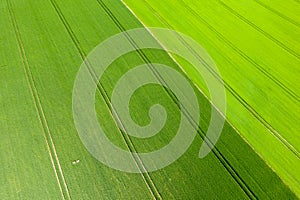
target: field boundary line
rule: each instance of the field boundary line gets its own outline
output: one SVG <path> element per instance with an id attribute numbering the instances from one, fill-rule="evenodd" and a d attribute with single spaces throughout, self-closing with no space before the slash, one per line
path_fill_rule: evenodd
<path id="1" fill-rule="evenodd" d="M 205 98 L 214 108 L 214 109 L 218 111 L 218 112 L 232 128 L 238 133 L 239 133 L 239 130 L 225 117 L 224 113 L 221 112 L 213 103 L 205 94 L 199 87 L 198 85 L 193 82 L 193 81 L 189 79 L 188 75 L 181 65 L 180 65 L 174 57 L 168 50 L 157 38 L 150 30 L 147 26 L 147 25 L 143 23 L 143 22 L 134 12 L 124 1 L 125 0 L 121 0 L 121 1 L 127 8 L 139 21 L 153 38 L 158 42 L 160 46 L 162 46 L 165 51 L 170 57 L 173 61 L 180 69 L 186 76 L 190 81 L 197 89 Z"/>
<path id="2" fill-rule="evenodd" d="M 212 151 L 216 157 L 230 175 L 244 192 L 251 199 L 255 199 L 256 197 L 254 193 L 249 189 L 247 185 L 234 168 L 216 147 L 215 146 L 212 150 Z M 158 42 L 174 62 L 176 64 L 177 64 L 182 73 L 186 75 L 186 76 L 189 80 L 210 103 L 213 108 L 217 110 L 220 115 L 224 118 L 229 125 L 231 125 L 222 112 L 212 103 L 210 99 L 208 99 L 201 89 L 192 81 L 189 78 L 187 74 L 183 69 L 181 65 L 176 61 L 172 54 L 169 53 L 167 49 L 155 36 L 143 22 L 139 19 L 128 5 L 122 0 L 121 1 L 123 2 L 124 6 L 126 6 L 138 20 L 148 31 L 151 36 Z M 208 145 L 211 146 L 211 142 L 209 138 L 208 137 L 206 142 L 205 138 L 205 131 L 199 126 L 195 127 L 196 122 L 192 119 L 187 116 L 186 116 L 191 124 L 197 130 L 198 134 L 203 141 Z M 237 131 L 236 127 L 232 126 L 233 130 L 234 130 L 238 133 L 240 132 L 238 131 Z M 250 145 L 249 146 L 252 148 Z"/>
<path id="3" fill-rule="evenodd" d="M 225 119 L 227 122 L 240 136 L 249 146 L 252 149 L 256 152 L 256 151 L 248 141 L 240 132 L 234 125 L 225 118 Z M 123 0 L 122 1 L 123 3 L 132 13 L 140 22 L 142 24 L 147 28 L 147 27 L 135 14 L 126 4 Z M 180 68 L 184 71 L 182 72 L 186 74 L 185 72 L 180 65 L 175 59 L 172 55 L 167 52 L 174 61 Z M 211 102 L 208 98 L 197 85 L 195 85 L 196 87 L 203 95 L 209 102 Z M 219 110 L 216 106 L 211 103 L 214 108 L 219 111 L 220 115 L 224 116 Z M 276 169 L 275 171 L 269 164 L 265 162 L 266 165 L 269 166 L 272 171 L 276 173 Z M 260 158 L 264 160 L 264 158 L 259 154 L 258 154 Z M 155 37 L 150 31 L 150 33 L 155 39 Z M 156 11 L 153 12 L 157 13 Z M 157 39 L 156 40 L 160 43 Z M 147 3 L 146 1 L 145 3 Z M 201 127 L 200 128 L 201 130 Z"/>
<path id="4" fill-rule="evenodd" d="M 271 7 L 259 0 L 252 0 L 258 4 L 271 12 L 272 12 L 276 15 L 291 23 L 299 28 L 300 28 L 300 23 L 299 23 L 293 19 L 283 14 L 275 9 Z"/>
<path id="5" fill-rule="evenodd" d="M 246 18 L 240 14 L 236 11 L 221 0 L 215 0 L 220 4 L 227 10 L 242 21 L 244 22 L 259 32 L 266 37 L 272 41 L 280 47 L 285 50 L 289 53 L 294 56 L 298 59 L 300 59 L 300 55 L 296 52 L 285 45 L 282 42 L 275 38 L 273 36 L 266 32 L 262 29 Z"/>
<path id="6" fill-rule="evenodd" d="M 56 179 L 58 183 L 61 194 L 63 199 L 65 199 L 65 192 L 67 195 L 68 199 L 71 199 L 69 192 L 69 190 L 67 186 L 59 160 L 57 155 L 55 146 L 53 142 L 51 133 L 45 115 L 39 96 L 32 73 L 31 72 L 30 67 L 24 46 L 19 29 L 17 23 L 12 7 L 10 0 L 7 0 L 7 4 L 10 14 L 11 19 L 14 29 L 20 52 L 20 55 L 22 60 L 25 73 L 27 81 L 33 100 L 37 113 L 38 119 L 39 117 L 40 125 L 43 127 L 44 137 L 52 165 L 53 169 L 55 173 Z M 56 168 L 57 167 L 59 168 L 59 172 L 61 177 L 60 178 Z M 64 186 L 60 185 L 62 184 L 60 179 L 62 179 L 63 184 Z M 51 154 L 54 154 L 55 160 L 53 159 L 53 155 Z"/>
<path id="7" fill-rule="evenodd" d="M 237 172 L 228 161 L 216 147 L 212 150 L 216 157 L 230 175 L 250 199 L 256 199 L 255 195 L 240 176 Z M 197 124 L 191 117 L 189 113 L 187 112 L 183 112 L 185 116 L 197 132 L 198 134 L 207 145 L 211 146 L 211 142 L 209 138 L 208 137 L 206 142 L 204 139 L 205 139 L 205 131 L 199 126 Z M 151 36 L 153 36 L 153 35 L 145 25 L 134 13 L 127 5 L 124 1 L 121 1 L 124 5 L 137 19 L 148 31 Z M 174 99 L 174 95 L 171 94 L 166 90 L 170 97 L 175 103 L 176 99 Z M 145 54 L 143 54 L 146 58 L 148 60 L 143 60 L 150 65 L 152 64 Z M 157 78 L 161 83 L 161 81 L 165 82 L 164 81 L 161 77 L 157 77 Z M 159 43 L 157 44 L 161 44 L 158 39 L 154 36 L 153 38 Z M 158 72 L 153 72 L 155 76 L 160 76 Z M 162 48 L 165 49 L 167 54 L 169 54 L 165 47 L 162 44 Z M 217 109 L 223 118 L 225 116 Z M 180 70 L 181 69 L 182 70 L 182 69 L 179 64 L 178 66 Z M 182 72 L 186 75 L 187 75 L 184 70 Z M 188 78 L 191 83 L 193 83 L 187 76 L 186 78 Z M 170 58 L 174 61 L 173 57 Z M 211 106 L 215 107 L 212 103 Z M 201 90 L 199 92 L 203 94 Z M 175 64 L 177 63 L 175 60 Z M 209 102 L 211 102 L 210 99 Z"/>
<path id="8" fill-rule="evenodd" d="M 85 63 L 88 68 L 88 70 L 94 82 L 98 83 L 97 77 L 95 76 L 95 72 L 90 68 L 91 64 L 86 59 L 85 61 L 86 55 L 81 46 L 80 43 L 77 38 L 71 27 L 68 23 L 63 14 L 54 0 L 50 0 L 51 3 L 58 15 L 60 19 L 68 33 L 76 48 L 81 58 Z M 141 167 L 144 168 L 144 171 L 147 171 L 139 156 L 135 156 L 131 154 L 132 157 L 137 166 L 144 181 L 151 194 L 154 199 L 162 199 L 162 198 L 159 193 L 148 172 L 142 173 L 141 168 Z M 118 123 L 126 130 L 115 109 L 111 103 L 107 93 L 103 86 L 101 82 L 100 81 L 97 85 L 97 89 L 100 95 L 102 96 L 106 106 L 112 118 L 114 119 L 114 114 L 118 119 Z M 121 135 L 124 142 L 128 149 L 128 150 L 132 151 L 137 152 L 130 139 L 128 138 L 129 141 L 126 140 L 128 139 L 124 136 L 128 136 L 128 134 L 123 134 L 124 131 L 120 130 L 120 128 L 118 128 L 119 132 Z M 132 143 L 132 147 L 128 144 L 128 143 Z M 115 123 L 116 127 L 118 127 L 116 121 Z"/>
<path id="9" fill-rule="evenodd" d="M 254 117 L 267 128 L 272 135 L 276 138 L 285 146 L 294 153 L 295 156 L 300 160 L 300 156 L 298 150 L 292 145 L 271 125 L 263 118 L 260 115 L 256 110 L 252 108 L 253 107 L 246 102 L 227 82 L 217 75 L 216 75 L 215 71 L 211 69 L 209 65 L 205 62 L 204 61 L 204 65 L 215 77 L 216 78 L 224 83 L 224 85 L 229 92 L 248 110 L 253 116 Z M 163 24 L 164 24 L 169 28 L 175 30 L 160 14 L 155 11 L 153 7 L 151 7 L 149 3 L 144 0 L 143 0 L 150 10 L 151 9 L 154 13 L 156 15 L 157 15 Z M 201 57 L 196 53 L 195 54 L 194 50 L 187 46 L 194 54 L 201 62 L 203 62 Z M 181 40 L 184 44 L 186 43 L 179 35 L 179 40 Z"/>
<path id="10" fill-rule="evenodd" d="M 241 133 L 224 115 L 213 103 L 205 94 L 199 87 L 198 85 L 191 81 L 193 84 L 205 98 L 211 104 L 214 109 L 218 111 L 218 112 L 225 120 L 230 126 L 232 128 L 233 128 L 236 133 L 242 138 L 244 142 L 248 144 L 248 145 L 252 150 L 256 152 L 256 153 L 271 170 L 275 173 L 276 173 L 276 169 L 275 171 L 272 166 L 265 162 L 263 157 L 256 151 L 248 141 Z M 187 73 L 184 70 L 180 64 L 176 61 L 174 57 L 168 50 L 156 37 L 149 29 L 136 15 L 133 11 L 124 1 L 125 0 L 121 0 L 124 4 L 132 13 L 143 25 L 148 31 L 155 39 L 164 49 L 166 52 L 179 67 L 186 76 L 188 77 Z M 205 132 L 201 129 L 201 130 L 203 133 Z M 200 137 L 202 138 L 201 135 Z M 281 177 L 280 179 L 282 180 Z"/>

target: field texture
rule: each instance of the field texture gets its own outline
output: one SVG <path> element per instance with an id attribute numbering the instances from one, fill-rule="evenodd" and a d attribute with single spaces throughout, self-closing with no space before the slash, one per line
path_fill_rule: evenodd
<path id="1" fill-rule="evenodd" d="M 0 149 L 0 199 L 257 199 L 296 199 L 299 194 L 299 171 L 294 169 L 300 168 L 298 149 L 300 141 L 296 134 L 299 129 L 297 112 L 299 107 L 297 72 L 299 46 L 294 39 L 297 35 L 298 21 L 296 14 L 279 18 L 287 24 L 295 36 L 287 33 L 285 38 L 271 27 L 263 27 L 264 23 L 253 16 L 241 17 L 248 10 L 243 10 L 242 5 L 229 1 L 230 8 L 235 6 L 239 13 L 234 12 L 217 1 L 211 1 L 204 6 L 201 2 L 165 1 L 142 1 L 138 3 L 130 0 L 125 1 L 136 14 L 135 16 L 121 0 L 52 0 L 46 1 L 24 0 L 5 0 L 0 3 L 1 18 L 0 47 L 0 127 L 1 134 Z M 72 112 L 72 97 L 73 85 L 80 66 L 88 54 L 101 42 L 113 35 L 134 28 L 143 27 L 142 22 L 154 26 L 171 27 L 187 33 L 196 39 L 209 51 L 221 70 L 228 92 L 229 121 L 225 125 L 220 139 L 211 153 L 203 159 L 198 159 L 198 153 L 210 121 L 210 112 L 214 108 L 207 99 L 208 94 L 202 80 L 194 74 L 191 66 L 180 58 L 175 57 L 185 71 L 181 69 L 167 52 L 158 50 L 137 50 L 120 57 L 109 68 L 99 82 L 95 97 L 97 117 L 108 137 L 113 143 L 130 152 L 148 152 L 163 147 L 174 137 L 180 116 L 177 100 L 168 89 L 155 85 L 148 85 L 136 91 L 130 102 L 130 110 L 132 117 L 138 124 L 145 125 L 149 123 L 148 111 L 151 106 L 158 103 L 165 107 L 168 117 L 166 124 L 157 136 L 145 140 L 130 136 L 118 127 L 117 122 L 112 116 L 114 109 L 111 105 L 111 98 L 115 85 L 120 77 L 134 67 L 141 64 L 148 64 L 149 74 L 160 80 L 160 77 L 149 63 L 161 63 L 169 66 L 188 78 L 196 91 L 201 113 L 200 125 L 197 129 L 197 136 L 187 152 L 177 161 L 165 168 L 155 172 L 132 174 L 111 169 L 94 158 L 85 148 L 80 139 L 74 124 Z M 266 0 L 265 2 L 255 1 L 253 7 L 258 5 L 262 13 L 274 18 L 275 22 L 279 12 L 283 12 L 281 7 Z M 231 22 L 237 24 L 233 26 L 240 31 L 243 26 L 245 32 L 236 38 L 222 26 Z M 209 8 L 215 8 L 214 12 L 229 12 L 227 19 L 223 16 L 228 22 L 218 23 L 218 15 L 211 13 Z M 144 167 L 142 160 L 136 156 L 131 157 L 142 172 Z M 174 20 L 176 15 L 167 11 L 170 5 L 181 20 Z M 201 21 L 198 12 L 211 21 L 206 23 Z M 261 48 L 269 49 L 274 47 L 273 56 Z M 256 37 L 262 37 L 260 47 L 257 46 Z M 285 62 L 289 62 L 289 74 L 285 69 Z M 228 33 L 230 40 L 221 35 Z M 232 50 L 231 43 L 239 49 Z M 257 27 L 253 31 L 250 23 Z M 248 38 L 246 30 L 253 36 Z M 220 33 L 211 32 L 217 28 Z M 233 19 L 239 17 L 243 22 Z M 202 89 L 205 95 L 199 91 L 198 87 Z M 262 30 L 266 35 L 260 36 Z M 265 54 L 257 53 L 258 49 Z M 201 6 L 207 8 L 200 11 Z M 248 41 L 252 38 L 256 43 Z M 247 41 L 253 45 L 247 46 Z M 254 67 L 252 61 L 258 64 Z"/>
<path id="2" fill-rule="evenodd" d="M 142 1 L 138 4 L 130 0 L 125 2 L 142 22 L 148 26 L 160 26 L 177 30 L 193 37 L 211 54 L 220 70 L 227 90 L 228 106 L 227 116 L 229 121 L 250 144 L 282 178 L 293 190 L 299 193 L 300 179 L 299 170 L 294 170 L 299 167 L 299 129 L 299 78 L 300 73 L 299 66 L 299 52 L 300 34 L 299 17 L 295 16 L 299 11 L 299 4 L 294 1 L 283 2 L 279 1 L 224 1 L 218 0 L 208 1 L 197 1 L 181 0 L 169 2 L 165 1 Z M 197 85 L 209 96 L 204 84 L 195 74 L 192 68 L 181 58 L 174 56 Z M 174 12 L 169 12 L 170 6 Z M 282 7 L 286 8 L 284 13 Z"/>

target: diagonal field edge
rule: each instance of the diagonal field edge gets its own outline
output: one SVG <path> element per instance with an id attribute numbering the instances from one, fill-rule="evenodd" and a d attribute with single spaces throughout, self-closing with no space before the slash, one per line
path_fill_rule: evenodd
<path id="1" fill-rule="evenodd" d="M 256 198 L 255 195 L 238 174 L 236 170 L 235 170 L 221 153 L 219 150 L 215 150 L 218 152 L 214 152 L 214 149 L 213 151 L 214 153 L 219 160 L 225 168 L 227 171 L 233 178 L 241 188 L 248 196 L 250 198 Z M 151 68 L 151 63 L 150 61 L 144 53 L 140 50 L 132 39 L 125 32 L 125 36 L 128 37 L 129 41 L 137 50 L 136 50 L 144 61 L 145 63 L 149 64 L 149 67 L 155 76 L 156 76 L 159 82 L 164 81 L 159 74 L 159 73 Z M 198 124 L 192 119 L 191 120 L 189 113 L 183 112 L 188 119 L 191 124 L 195 129 L 203 140 L 204 138 L 203 133 L 204 131 L 198 126 L 194 124 Z M 117 27 L 119 27 L 121 31 L 126 31 L 125 29 L 117 19 L 112 13 L 107 13 L 112 17 L 113 17 Z M 177 101 L 173 94 L 170 94 L 170 92 L 166 90 L 167 94 L 170 96 L 173 101 Z M 124 2 L 122 3 L 128 8 L 124 3 Z M 140 22 L 139 18 L 137 20 Z M 154 35 L 152 34 L 150 33 L 150 35 Z M 209 145 L 210 147 L 210 144 L 206 144 Z M 200 133 L 199 131 L 200 128 Z M 209 139 L 208 140 L 210 143 Z"/>
<path id="2" fill-rule="evenodd" d="M 274 127 L 270 124 L 250 105 L 223 79 L 217 75 L 215 71 L 208 66 L 205 62 L 204 65 L 215 77 L 216 78 L 223 82 L 226 88 L 252 115 L 270 131 L 272 135 L 273 135 L 287 148 L 299 159 L 300 159 L 300 155 L 299 151 L 282 136 Z M 150 9 L 154 11 L 155 13 L 166 26 L 172 29 L 175 29 L 167 22 L 166 22 L 164 18 L 156 12 L 154 8 L 147 2 L 143 0 L 148 7 Z M 196 52 L 194 56 L 199 57 L 199 58 L 202 63 L 201 58 Z M 180 40 L 184 43 L 187 43 L 179 36 L 178 36 Z M 188 46 L 187 47 L 193 52 L 195 51 L 194 50 Z"/>

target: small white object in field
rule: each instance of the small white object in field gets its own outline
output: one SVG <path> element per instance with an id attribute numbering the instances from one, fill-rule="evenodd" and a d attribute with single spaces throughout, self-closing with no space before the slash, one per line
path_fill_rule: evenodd
<path id="1" fill-rule="evenodd" d="M 78 164 L 80 161 L 79 159 L 75 160 L 71 163 L 74 165 Z"/>

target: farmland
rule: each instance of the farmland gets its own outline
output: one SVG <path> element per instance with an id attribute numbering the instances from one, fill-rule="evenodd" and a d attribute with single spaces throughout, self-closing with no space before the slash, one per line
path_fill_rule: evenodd
<path id="1" fill-rule="evenodd" d="M 279 1 L 229 1 L 187 1 L 150 1 L 68 0 L 35 1 L 31 0 L 7 0 L 0 3 L 1 16 L 0 23 L 1 30 L 0 35 L 0 129 L 1 133 L 0 150 L 0 199 L 224 199 L 251 199 L 260 198 L 295 199 L 299 196 L 300 173 L 299 150 L 300 142 L 297 132 L 299 132 L 299 84 L 297 80 L 299 72 L 299 18 L 296 13 L 300 6 L 294 1 L 282 8 Z M 98 120 L 107 136 L 114 144 L 127 151 L 132 152 L 132 159 L 141 173 L 132 174 L 113 169 L 100 162 L 90 154 L 83 144 L 75 127 L 72 110 L 72 99 L 74 83 L 81 64 L 90 52 L 100 43 L 115 34 L 135 28 L 141 28 L 143 25 L 170 28 L 186 33 L 199 42 L 210 54 L 218 66 L 225 84 L 227 95 L 227 120 L 217 145 L 205 159 L 198 159 L 199 150 L 210 122 L 210 112 L 214 109 L 209 100 L 209 93 L 203 81 L 193 73 L 193 68 L 184 59 L 174 55 L 176 62 L 166 51 L 147 49 L 133 51 L 115 60 L 100 79 L 95 96 L 95 108 Z M 149 152 L 164 147 L 174 137 L 180 120 L 180 112 L 177 100 L 166 87 L 150 84 L 137 90 L 130 101 L 130 114 L 137 124 L 146 125 L 151 121 L 148 112 L 151 106 L 158 103 L 162 105 L 168 114 L 166 124 L 155 137 L 144 139 L 131 136 L 119 127 L 117 121 L 113 116 L 114 108 L 111 104 L 111 98 L 116 84 L 123 75 L 138 65 L 147 64 L 149 75 L 159 80 L 150 63 L 160 63 L 169 66 L 188 78 L 196 94 L 201 113 L 196 137 L 188 150 L 177 160 L 165 168 L 152 172 L 142 172 L 145 167 L 141 158 L 133 155 L 137 152 Z M 257 11 L 260 15 L 246 12 L 243 3 Z M 226 29 L 229 23 L 232 30 Z M 113 48 L 106 51 L 113 53 Z M 136 76 L 137 80 L 144 78 Z M 289 10 L 288 15 L 284 11 Z M 195 128 L 191 125 L 187 128 Z M 156 42 L 155 38 L 149 35 Z"/>
<path id="2" fill-rule="evenodd" d="M 166 2 L 164 6 L 160 1 L 144 1 L 140 4 L 134 4 L 128 1 L 128 5 L 132 7 L 147 26 L 163 26 L 177 30 L 192 36 L 210 52 L 220 69 L 223 79 L 228 85 L 227 90 L 229 110 L 227 116 L 229 120 L 247 140 L 272 167 L 276 171 L 297 191 L 299 187 L 299 172 L 293 168 L 299 165 L 299 143 L 297 133 L 299 129 L 297 112 L 299 112 L 299 83 L 298 79 L 299 73 L 299 40 L 294 40 L 299 37 L 299 27 L 296 23 L 281 16 L 274 12 L 272 8 L 265 9 L 255 1 L 239 1 L 239 3 L 231 1 L 216 1 L 204 2 L 174 1 L 171 7 L 178 10 L 169 13 Z M 296 13 L 297 8 L 292 1 L 289 14 Z M 173 20 L 179 15 L 184 15 L 187 21 Z M 200 88 L 205 88 L 203 84 L 194 77 Z M 281 3 L 269 3 L 275 9 Z M 246 12 L 251 8 L 256 9 L 257 13 Z M 285 63 L 289 63 L 288 71 Z M 229 31 L 227 24 L 231 24 Z M 187 65 L 182 61 L 182 66 Z M 295 72 L 292 76 L 290 71 Z M 268 141 L 267 144 L 261 141 Z M 271 147 L 275 145 L 277 149 Z"/>

